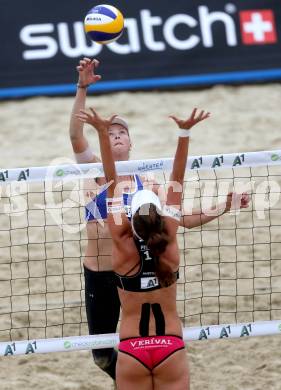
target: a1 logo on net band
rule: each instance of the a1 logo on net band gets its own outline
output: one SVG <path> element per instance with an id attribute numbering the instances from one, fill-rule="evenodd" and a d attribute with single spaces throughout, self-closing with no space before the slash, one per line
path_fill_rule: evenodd
<path id="1" fill-rule="evenodd" d="M 246 10 L 240 12 L 240 23 L 241 29 L 242 41 L 245 45 L 272 44 L 277 42 L 277 38 L 276 27 L 275 23 L 274 14 L 272 10 Z"/>

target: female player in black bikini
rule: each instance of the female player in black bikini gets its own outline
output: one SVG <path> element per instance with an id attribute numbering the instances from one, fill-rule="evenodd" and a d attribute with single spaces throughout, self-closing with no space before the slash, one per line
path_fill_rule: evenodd
<path id="1" fill-rule="evenodd" d="M 186 121 L 172 117 L 180 128 L 177 147 L 168 189 L 166 203 L 162 206 L 156 194 L 148 190 L 140 190 L 133 196 L 131 205 L 132 221 L 129 221 L 124 210 L 122 195 L 119 187 L 108 131 L 114 117 L 107 120 L 101 118 L 92 108 L 90 114 L 83 110 L 78 118 L 96 127 L 99 137 L 102 161 L 107 182 L 111 183 L 107 192 L 108 215 L 107 220 L 113 243 L 112 262 L 117 282 L 122 309 L 122 318 L 120 328 L 120 340 L 117 364 L 117 385 L 120 390 L 126 389 L 185 390 L 189 389 L 189 376 L 182 336 L 182 325 L 176 310 L 176 283 L 180 261 L 177 240 L 177 232 L 179 225 L 183 182 L 188 152 L 190 127 L 209 117 L 209 113 L 202 112 L 196 117 L 196 108 Z"/>

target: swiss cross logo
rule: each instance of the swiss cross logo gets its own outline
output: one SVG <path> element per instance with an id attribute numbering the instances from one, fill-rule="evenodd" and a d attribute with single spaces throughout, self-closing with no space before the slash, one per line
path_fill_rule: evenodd
<path id="1" fill-rule="evenodd" d="M 268 44 L 276 43 L 277 41 L 276 27 L 272 10 L 253 10 L 249 11 L 240 11 L 240 22 L 242 37 L 242 41 L 245 45 Z"/>

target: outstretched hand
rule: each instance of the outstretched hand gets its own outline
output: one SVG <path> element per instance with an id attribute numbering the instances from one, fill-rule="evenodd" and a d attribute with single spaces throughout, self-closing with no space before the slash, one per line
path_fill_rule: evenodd
<path id="1" fill-rule="evenodd" d="M 185 120 L 182 120 L 176 117 L 177 116 L 170 115 L 169 117 L 174 120 L 180 129 L 183 129 L 188 130 L 198 123 L 208 118 L 209 118 L 210 114 L 209 112 L 205 112 L 203 109 L 197 116 L 197 108 L 194 108 L 189 118 Z"/>
<path id="2" fill-rule="evenodd" d="M 96 129 L 98 133 L 100 133 L 108 130 L 113 120 L 117 115 L 114 115 L 107 119 L 101 117 L 94 109 L 90 107 L 88 112 L 87 110 L 82 109 L 80 110 L 80 114 L 76 114 L 76 116 L 81 122 L 90 124 L 91 125 Z"/>
<path id="3" fill-rule="evenodd" d="M 96 69 L 99 65 L 99 61 L 95 59 L 90 59 L 86 57 L 83 58 L 83 59 L 79 61 L 79 65 L 76 68 L 79 74 L 79 77 L 78 84 L 82 86 L 86 86 L 95 83 L 101 79 L 101 75 L 99 75 L 95 74 Z"/>

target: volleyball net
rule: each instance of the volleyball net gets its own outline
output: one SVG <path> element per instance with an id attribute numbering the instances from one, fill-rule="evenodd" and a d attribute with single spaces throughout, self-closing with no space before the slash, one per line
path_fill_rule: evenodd
<path id="1" fill-rule="evenodd" d="M 183 204 L 183 215 L 201 214 L 221 215 L 207 224 L 190 229 L 180 228 L 178 234 L 180 253 L 180 277 L 177 287 L 177 302 L 178 312 L 183 323 L 185 340 L 197 340 L 213 338 L 226 338 L 281 333 L 281 247 L 280 243 L 281 199 L 281 150 L 259 152 L 189 157 L 184 185 Z M 118 342 L 118 334 L 89 336 L 84 305 L 84 281 L 82 264 L 87 242 L 85 219 L 85 206 L 95 178 L 103 176 L 102 164 L 88 164 L 78 165 L 66 160 L 64 164 L 42 167 L 0 170 L 0 356 L 19 354 L 111 347 Z M 155 180 L 163 186 L 167 183 L 173 159 L 152 159 L 154 160 L 120 162 L 116 164 L 119 175 L 138 174 L 147 181 Z M 247 192 L 250 196 L 249 208 L 232 210 L 222 216 L 222 207 L 229 192 Z M 98 244 L 100 228 L 97 222 L 96 235 L 96 256 L 101 255 Z"/>

